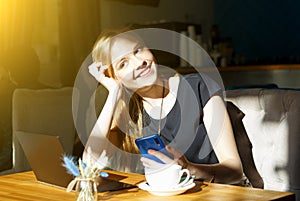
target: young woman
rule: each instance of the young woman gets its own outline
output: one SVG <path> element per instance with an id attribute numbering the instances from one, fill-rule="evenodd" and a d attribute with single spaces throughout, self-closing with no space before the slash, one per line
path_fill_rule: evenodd
<path id="1" fill-rule="evenodd" d="M 94 158 L 101 158 L 105 152 L 109 159 L 117 148 L 127 156 L 139 155 L 134 143 L 135 138 L 158 133 L 167 146 L 167 150 L 174 157 L 169 157 L 157 151 L 149 150 L 149 154 L 154 155 L 166 163 L 176 163 L 188 169 L 197 179 L 210 180 L 214 178 L 215 182 L 226 183 L 236 183 L 242 178 L 242 165 L 237 150 L 229 118 L 222 97 L 221 88 L 206 75 L 192 74 L 181 76 L 176 75 L 168 78 L 160 78 L 158 71 L 158 65 L 151 51 L 144 45 L 142 40 L 131 32 L 126 32 L 118 34 L 110 32 L 102 34 L 95 44 L 92 54 L 94 63 L 89 66 L 89 73 L 108 90 L 108 97 L 85 146 L 84 158 L 90 155 Z M 137 172 L 141 170 L 137 161 L 131 162 L 121 154 L 114 163 L 120 166 L 128 166 L 123 171 L 133 171 Z M 151 167 L 158 164 L 154 161 L 143 157 L 140 159 L 145 167 Z"/>

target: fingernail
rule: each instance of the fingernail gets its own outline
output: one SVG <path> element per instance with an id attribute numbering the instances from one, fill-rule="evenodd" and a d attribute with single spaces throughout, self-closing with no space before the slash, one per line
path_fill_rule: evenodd
<path id="1" fill-rule="evenodd" d="M 154 151 L 150 149 L 148 151 L 149 155 L 150 154 L 154 153 Z"/>

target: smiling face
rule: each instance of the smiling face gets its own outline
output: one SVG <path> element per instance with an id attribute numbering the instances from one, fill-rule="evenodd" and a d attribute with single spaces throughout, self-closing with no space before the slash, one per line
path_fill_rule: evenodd
<path id="1" fill-rule="evenodd" d="M 132 36 L 123 35 L 115 37 L 111 45 L 111 55 L 112 65 L 116 78 L 121 81 L 124 86 L 132 90 L 135 90 L 153 85 L 157 79 L 157 68 L 155 60 L 153 55 L 150 50 L 145 47 L 144 44 Z"/>

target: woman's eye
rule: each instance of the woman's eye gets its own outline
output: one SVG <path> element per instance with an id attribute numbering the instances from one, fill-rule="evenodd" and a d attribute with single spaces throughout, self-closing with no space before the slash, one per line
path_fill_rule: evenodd
<path id="1" fill-rule="evenodd" d="M 119 64 L 119 69 L 121 69 L 127 66 L 128 62 L 126 61 L 124 61 Z"/>
<path id="2" fill-rule="evenodd" d="M 134 53 L 136 54 L 142 51 L 143 49 L 143 47 L 140 47 L 136 49 Z"/>

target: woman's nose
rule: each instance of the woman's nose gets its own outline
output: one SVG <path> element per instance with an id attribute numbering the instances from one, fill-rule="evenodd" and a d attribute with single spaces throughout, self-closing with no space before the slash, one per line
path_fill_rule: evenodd
<path id="1" fill-rule="evenodd" d="M 141 64 L 137 66 L 137 69 L 141 69 L 146 67 L 147 66 L 147 62 L 144 60 L 140 63 Z"/>
<path id="2" fill-rule="evenodd" d="M 135 56 L 134 55 L 134 60 L 133 60 L 135 65 L 137 69 L 139 69 L 143 68 L 147 66 L 147 61 L 145 59 L 139 58 Z"/>

